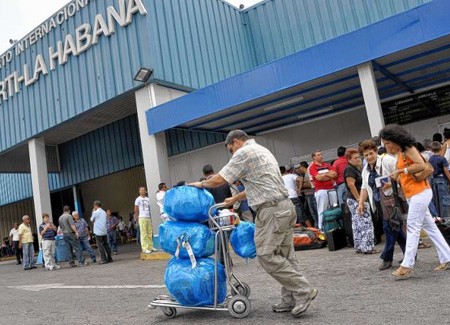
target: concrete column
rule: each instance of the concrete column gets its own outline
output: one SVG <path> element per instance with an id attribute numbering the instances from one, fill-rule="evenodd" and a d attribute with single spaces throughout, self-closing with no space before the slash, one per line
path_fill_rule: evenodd
<path id="1" fill-rule="evenodd" d="M 45 143 L 43 138 L 35 138 L 28 141 L 31 172 L 34 204 L 37 230 L 42 222 L 42 214 L 45 212 L 49 214 L 51 221 L 52 219 L 52 214 L 48 176 L 47 162 L 46 158 Z M 39 231 L 37 231 L 39 238 L 41 238 Z"/>
<path id="2" fill-rule="evenodd" d="M 153 224 L 154 234 L 157 234 L 159 225 L 161 221 L 159 217 L 160 211 L 156 201 L 156 192 L 158 188 L 158 184 L 162 182 L 169 183 L 170 179 L 169 163 L 165 138 L 165 134 L 163 132 L 153 135 L 149 135 L 145 111 L 162 104 L 185 94 L 184 92 L 161 86 L 154 84 L 149 84 L 135 92 L 138 119 L 143 157 L 146 181 L 148 193 L 151 205 L 151 212 Z M 136 189 L 136 198 L 138 195 L 138 189 Z"/>
<path id="3" fill-rule="evenodd" d="M 82 218 L 84 217 L 83 214 L 81 207 L 81 204 L 79 199 L 78 190 L 78 186 L 75 185 L 73 186 L 72 187 L 74 202 L 74 210 L 77 211 L 81 219 Z"/>
<path id="4" fill-rule="evenodd" d="M 378 135 L 379 131 L 384 127 L 384 119 L 378 91 L 374 72 L 373 67 L 371 62 L 367 62 L 358 66 L 358 73 L 362 90 L 365 106 L 370 128 L 371 135 L 374 136 Z"/>

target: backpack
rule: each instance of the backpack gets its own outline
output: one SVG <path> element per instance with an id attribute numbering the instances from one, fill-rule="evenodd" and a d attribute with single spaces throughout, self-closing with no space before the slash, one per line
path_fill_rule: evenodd
<path id="1" fill-rule="evenodd" d="M 322 232 L 315 228 L 310 228 L 299 226 L 294 229 L 293 241 L 295 250 L 302 250 L 317 249 L 325 247 L 327 243 L 325 239 L 325 235 Z"/>

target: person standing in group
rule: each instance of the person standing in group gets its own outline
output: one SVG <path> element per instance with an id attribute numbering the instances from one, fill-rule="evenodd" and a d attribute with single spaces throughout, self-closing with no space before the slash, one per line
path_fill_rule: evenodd
<path id="1" fill-rule="evenodd" d="M 63 206 L 63 213 L 59 219 L 59 225 L 63 233 L 63 239 L 65 243 L 66 243 L 71 254 L 71 257 L 69 263 L 70 267 L 80 266 L 78 267 L 86 266 L 85 259 L 82 252 L 81 246 L 79 240 L 79 235 L 73 218 L 71 214 L 71 210 L 69 206 Z M 78 260 L 78 264 L 75 264 L 75 256 Z"/>
<path id="2" fill-rule="evenodd" d="M 164 212 L 164 199 L 165 195 L 168 190 L 168 188 L 166 184 L 164 183 L 160 183 L 158 186 L 158 190 L 156 194 L 156 198 L 157 204 L 160 210 L 160 216 L 163 221 L 165 221 L 167 220 L 165 216 L 163 218 Z"/>
<path id="3" fill-rule="evenodd" d="M 107 237 L 107 216 L 105 211 L 101 208 L 102 204 L 100 201 L 96 200 L 93 204 L 93 210 L 92 215 L 90 220 L 94 223 L 93 229 L 94 235 L 95 233 L 97 245 L 101 256 L 101 260 L 100 264 L 104 264 L 113 262 L 110 248 L 108 244 Z"/>
<path id="4" fill-rule="evenodd" d="M 18 227 L 19 241 L 19 249 L 22 249 L 23 253 L 23 269 L 25 270 L 36 269 L 34 258 L 34 245 L 33 241 L 34 241 L 30 225 L 31 219 L 27 214 L 22 217 L 23 223 Z"/>
<path id="5" fill-rule="evenodd" d="M 9 234 L 11 242 L 13 245 L 16 257 L 16 261 L 17 261 L 16 265 L 18 265 L 22 264 L 21 260 L 22 256 L 23 256 L 22 251 L 19 247 L 19 242 L 20 240 L 18 230 L 18 223 L 14 223 L 13 226 L 13 228 L 11 229 Z"/>
<path id="6" fill-rule="evenodd" d="M 362 182 L 361 193 L 358 206 L 358 213 L 362 216 L 365 212 L 367 199 L 373 211 L 378 214 L 383 221 L 383 227 L 386 237 L 385 247 L 380 257 L 383 261 L 379 267 L 379 271 L 389 269 L 392 265 L 395 245 L 396 241 L 404 254 L 405 251 L 406 237 L 402 229 L 392 229 L 387 218 L 383 213 L 383 203 L 381 199 L 381 190 L 385 196 L 391 196 L 393 192 L 390 184 L 388 183 L 382 188 L 377 187 L 375 179 L 382 176 L 389 176 L 395 171 L 396 160 L 390 155 L 379 156 L 378 153 L 379 148 L 373 140 L 369 139 L 359 143 L 359 151 L 363 156 L 367 163 L 362 172 L 363 184 Z"/>
<path id="7" fill-rule="evenodd" d="M 433 177 L 431 179 L 432 183 L 433 197 L 435 201 L 434 204 L 438 211 L 438 215 L 442 218 L 447 221 L 450 219 L 450 200 L 449 189 L 450 177 L 449 164 L 446 158 L 440 155 L 441 148 L 441 144 L 437 141 L 431 142 L 431 147 L 433 154 L 429 160 L 434 169 Z"/>
<path id="8" fill-rule="evenodd" d="M 77 211 L 73 211 L 72 214 L 78 233 L 78 237 L 80 244 L 81 248 L 81 252 L 85 251 L 86 250 L 89 254 L 93 263 L 96 263 L 96 255 L 89 242 L 90 238 L 90 235 L 87 223 L 84 218 L 80 218 L 79 214 Z"/>
<path id="9" fill-rule="evenodd" d="M 106 209 L 107 219 L 107 237 L 108 243 L 114 255 L 117 255 L 118 251 L 117 244 L 117 233 L 116 229 L 119 223 L 119 222 L 116 216 L 112 215 L 112 213 L 110 209 Z"/>
<path id="10" fill-rule="evenodd" d="M 150 201 L 146 194 L 147 194 L 146 188 L 143 186 L 139 188 L 139 197 L 136 198 L 134 210 L 135 218 L 138 218 L 139 222 L 140 240 L 142 252 L 145 254 L 149 254 L 156 251 L 153 246 L 152 231 L 152 222 L 150 208 Z"/>
<path id="11" fill-rule="evenodd" d="M 345 154 L 348 164 L 344 172 L 344 176 L 347 192 L 346 194 L 348 207 L 352 216 L 352 226 L 354 246 L 357 253 L 372 254 L 379 253 L 374 248 L 374 231 L 369 204 L 365 201 L 362 213 L 358 213 L 358 206 L 363 180 L 361 171 L 362 167 L 362 161 L 358 149 L 354 148 L 348 148 Z"/>
<path id="12" fill-rule="evenodd" d="M 55 225 L 50 221 L 49 213 L 44 213 L 42 216 L 43 223 L 39 227 L 39 232 L 42 237 L 42 246 L 43 254 L 45 269 L 51 271 L 55 269 L 59 269 L 61 267 L 56 264 L 54 256 L 55 256 L 55 238 L 57 229 Z"/>
<path id="13" fill-rule="evenodd" d="M 312 227 L 310 220 L 306 216 L 306 215 L 303 211 L 299 197 L 299 191 L 301 184 L 301 178 L 297 174 L 289 173 L 285 166 L 280 166 L 280 171 L 285 187 L 288 192 L 289 198 L 294 205 L 296 209 L 297 217 L 296 223 L 299 224 L 305 225 L 308 227 Z"/>
<path id="14" fill-rule="evenodd" d="M 337 154 L 338 158 L 334 162 L 332 166 L 333 170 L 337 173 L 336 182 L 336 189 L 338 200 L 340 206 L 346 203 L 347 184 L 346 184 L 344 176 L 344 172 L 347 166 L 348 162 L 346 158 L 346 147 L 340 146 L 337 150 Z"/>
<path id="15" fill-rule="evenodd" d="M 318 290 L 312 287 L 306 278 L 301 275 L 299 264 L 296 257 L 293 245 L 293 235 L 295 223 L 297 217 L 295 207 L 289 199 L 279 169 L 277 160 L 269 150 L 256 143 L 254 139 L 250 139 L 244 131 L 236 130 L 230 132 L 226 138 L 225 143 L 227 150 L 233 155 L 227 165 L 221 169 L 219 173 L 201 182 L 196 182 L 189 185 L 201 188 L 216 188 L 225 184 L 232 184 L 239 179 L 244 183 L 245 191 L 225 200 L 225 205 L 232 206 L 235 202 L 248 198 L 248 203 L 256 212 L 255 227 L 255 242 L 258 259 L 261 265 L 266 271 L 270 275 L 282 285 L 282 302 L 272 307 L 274 312 L 285 312 L 290 311 L 293 316 L 297 317 L 307 310 L 312 300 L 316 297 Z"/>
<path id="16" fill-rule="evenodd" d="M 323 157 L 321 151 L 315 151 L 311 154 L 313 161 L 309 168 L 309 172 L 312 178 L 314 185 L 315 193 L 315 197 L 317 205 L 318 221 L 318 228 L 322 230 L 323 222 L 323 212 L 332 204 L 329 201 L 329 197 L 328 191 L 333 190 L 334 188 L 334 181 L 338 175 L 327 162 L 323 162 Z"/>
<path id="17" fill-rule="evenodd" d="M 309 212 L 310 216 L 314 223 L 314 227 L 318 227 L 318 217 L 316 200 L 314 194 L 314 190 L 308 170 L 309 164 L 305 161 L 301 161 L 298 167 L 297 172 L 300 177 L 301 181 L 301 185 L 299 189 L 304 196 L 305 201 L 305 205 L 304 212 Z"/>
<path id="18" fill-rule="evenodd" d="M 432 191 L 427 180 L 416 180 L 415 174 L 426 170 L 426 164 L 423 158 L 414 146 L 415 140 L 404 128 L 398 125 L 387 125 L 380 131 L 380 135 L 388 152 L 397 155 L 397 169 L 391 176 L 394 180 L 398 180 L 408 201 L 409 205 L 407 220 L 407 230 L 406 249 L 403 261 L 401 265 L 393 274 L 396 279 L 406 279 L 411 275 L 415 262 L 420 237 L 420 233 L 422 228 L 428 235 L 437 250 L 440 263 L 435 269 L 437 271 L 442 271 L 447 269 L 450 265 L 450 248 L 432 218 L 428 207 L 432 197 Z"/>
<path id="19" fill-rule="evenodd" d="M 228 184 L 224 184 L 216 188 L 207 188 L 205 189 L 211 193 L 213 197 L 215 202 L 218 203 L 224 202 L 224 200 L 232 196 L 231 190 L 229 185 Z M 206 180 L 207 180 L 215 175 L 212 165 L 208 164 L 203 167 L 203 174 Z"/>

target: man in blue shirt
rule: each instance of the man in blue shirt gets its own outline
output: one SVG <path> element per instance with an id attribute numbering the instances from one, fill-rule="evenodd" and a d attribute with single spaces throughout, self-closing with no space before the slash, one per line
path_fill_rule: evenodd
<path id="1" fill-rule="evenodd" d="M 441 145 L 438 141 L 433 141 L 430 147 L 434 154 L 430 157 L 429 162 L 432 165 L 434 169 L 432 180 L 433 199 L 436 207 L 438 208 L 438 213 L 440 217 L 446 220 L 450 218 L 450 195 L 448 189 L 450 178 L 449 166 L 448 162 L 446 158 L 440 155 L 441 149 Z"/>
<path id="2" fill-rule="evenodd" d="M 45 213 L 42 215 L 43 223 L 39 227 L 39 232 L 42 237 L 42 246 L 45 269 L 50 271 L 61 268 L 56 264 L 54 256 L 55 256 L 55 239 L 57 227 L 51 222 L 50 223 L 49 214 Z"/>
<path id="3" fill-rule="evenodd" d="M 90 245 L 89 242 L 90 238 L 90 234 L 88 228 L 88 226 L 84 218 L 80 218 L 79 214 L 77 211 L 73 211 L 72 214 L 79 235 L 78 237 L 81 247 L 82 251 L 87 251 L 89 254 L 91 258 L 93 263 L 96 263 L 96 256 L 94 251 Z"/>
<path id="4" fill-rule="evenodd" d="M 111 251 L 107 241 L 107 224 L 106 226 L 107 217 L 106 213 L 101 207 L 101 201 L 95 200 L 93 206 L 93 210 L 91 220 L 94 224 L 93 231 L 96 236 L 97 245 L 101 255 L 101 260 L 100 264 L 104 264 L 108 263 L 113 262 L 111 255 Z"/>

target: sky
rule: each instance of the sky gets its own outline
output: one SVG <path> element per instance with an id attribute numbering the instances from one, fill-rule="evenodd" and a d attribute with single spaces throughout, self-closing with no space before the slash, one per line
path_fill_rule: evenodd
<path id="1" fill-rule="evenodd" d="M 8 50 L 11 46 L 8 40 L 19 40 L 35 28 L 60 9 L 66 4 L 70 2 L 69 0 L 0 0 L 0 54 L 2 54 Z M 225 0 L 236 7 L 243 3 L 246 8 L 263 0 Z M 202 0 L 206 2 L 211 0 Z"/>

